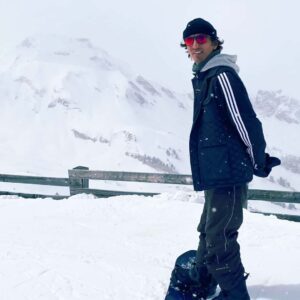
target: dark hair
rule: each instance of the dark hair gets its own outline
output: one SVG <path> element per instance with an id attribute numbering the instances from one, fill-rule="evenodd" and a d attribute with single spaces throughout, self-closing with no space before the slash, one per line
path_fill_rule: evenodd
<path id="1" fill-rule="evenodd" d="M 220 50 L 220 52 L 223 48 L 224 41 L 219 39 L 219 37 L 213 38 L 209 36 L 209 37 L 211 41 L 214 45 L 217 45 L 217 48 L 214 50 Z M 184 42 L 184 41 L 180 43 L 180 46 L 186 49 L 187 49 L 187 47 L 185 43 Z"/>

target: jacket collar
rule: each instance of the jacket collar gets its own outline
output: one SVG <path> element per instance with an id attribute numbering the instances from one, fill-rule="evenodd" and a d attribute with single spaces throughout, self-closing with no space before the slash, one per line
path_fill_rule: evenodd
<path id="1" fill-rule="evenodd" d="M 200 63 L 194 63 L 193 66 L 192 70 L 195 75 L 197 72 L 201 72 L 201 71 L 206 64 L 207 64 L 209 60 L 213 58 L 215 56 L 219 54 L 220 54 L 221 50 L 214 50 L 213 52 L 209 54 L 209 55 L 205 60 Z"/>

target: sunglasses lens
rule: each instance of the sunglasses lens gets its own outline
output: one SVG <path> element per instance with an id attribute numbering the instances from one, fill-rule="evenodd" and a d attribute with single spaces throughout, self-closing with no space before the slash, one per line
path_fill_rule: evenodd
<path id="1" fill-rule="evenodd" d="M 207 41 L 207 36 L 203 35 L 199 35 L 195 37 L 197 43 L 200 44 L 205 44 Z"/>
<path id="2" fill-rule="evenodd" d="M 187 46 L 192 46 L 194 42 L 195 39 L 198 44 L 205 44 L 207 41 L 207 36 L 202 34 L 198 35 L 190 37 L 185 38 L 184 41 Z"/>
<path id="3" fill-rule="evenodd" d="M 185 44 L 188 46 L 189 46 L 193 45 L 194 41 L 194 37 L 188 37 L 184 39 Z"/>

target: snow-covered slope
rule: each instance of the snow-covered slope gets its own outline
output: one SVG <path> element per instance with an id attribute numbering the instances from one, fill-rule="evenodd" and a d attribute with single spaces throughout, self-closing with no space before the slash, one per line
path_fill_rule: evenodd
<path id="1" fill-rule="evenodd" d="M 59 201 L 0 197 L 0 239 L 1 243 L 0 254 L 0 289 L 1 299 L 10 300 L 121 300 L 163 300 L 169 281 L 170 274 L 177 256 L 183 252 L 197 247 L 198 235 L 196 229 L 203 206 L 196 193 L 175 193 L 149 197 L 126 196 L 103 199 L 95 199 L 91 196 L 82 195 Z M 251 274 L 247 281 L 252 299 L 285 300 L 298 300 L 300 296 L 300 262 L 298 258 L 300 249 L 299 236 L 300 224 L 245 212 L 244 223 L 240 231 L 239 239 L 245 268 Z"/>
<path id="2" fill-rule="evenodd" d="M 49 176 L 66 176 L 67 169 L 80 165 L 85 165 L 91 169 L 185 173 L 190 173 L 188 150 L 188 139 L 192 117 L 192 96 L 188 94 L 180 94 L 157 83 L 151 82 L 144 77 L 131 71 L 129 66 L 110 55 L 87 39 L 75 39 L 54 35 L 40 35 L 23 40 L 8 56 L 2 58 L 0 78 L 0 93 L 2 106 L 0 117 L 4 125 L 0 129 L 1 145 L 0 154 L 3 159 L 1 166 L 1 173 L 26 173 Z M 269 152 L 280 157 L 283 162 L 282 167 L 276 168 L 268 180 L 255 179 L 252 185 L 258 188 L 300 190 L 299 161 L 299 145 L 298 141 L 300 104 L 298 100 L 286 97 L 277 92 L 262 91 L 252 98 L 256 111 L 264 126 Z"/>
<path id="3" fill-rule="evenodd" d="M 88 39 L 73 39 L 55 36 L 41 36 L 24 40 L 5 61 L 0 78 L 0 91 L 2 107 L 0 117 L 4 126 L 0 127 L 1 144 L 0 155 L 5 158 L 1 166 L 2 172 L 8 172 L 65 175 L 67 169 L 80 165 L 85 165 L 93 169 L 174 172 L 185 173 L 189 172 L 186 138 L 190 126 L 192 101 L 189 95 L 180 95 L 162 86 L 150 82 L 141 75 L 131 73 L 128 66 L 112 58 L 104 51 L 96 47 Z"/>
<path id="4" fill-rule="evenodd" d="M 295 33 L 300 24 L 298 13 L 300 6 L 298 1 L 293 0 L 288 2 L 277 0 L 271 2 L 258 0 L 246 1 L 229 0 L 225 1 L 212 0 L 204 2 L 197 0 L 182 1 L 166 0 L 154 0 L 150 1 L 130 0 L 125 1 L 119 0 L 91 0 L 87 1 L 77 0 L 11 0 L 9 1 L 0 1 L 0 30 L 1 42 L 0 53 L 26 37 L 37 34 L 49 34 L 58 33 L 70 37 L 84 37 L 105 48 L 112 56 L 117 57 L 129 63 L 136 72 L 141 72 L 145 78 L 157 81 L 171 88 L 180 91 L 189 91 L 190 87 L 191 66 L 183 49 L 179 47 L 183 30 L 188 21 L 197 17 L 201 17 L 210 21 L 216 28 L 220 37 L 225 40 L 224 49 L 226 53 L 238 55 L 238 63 L 241 68 L 242 76 L 249 90 L 253 94 L 259 89 L 283 89 L 285 93 L 299 98 L 298 75 L 297 71 L 300 66 L 298 55 L 300 40 Z"/>
<path id="5" fill-rule="evenodd" d="M 275 168 L 269 180 L 289 189 L 300 191 L 300 145 L 299 141 L 300 123 L 300 100 L 283 95 L 281 91 L 259 91 L 255 97 L 252 97 L 253 104 L 258 115 L 262 121 L 268 146 L 268 152 L 281 158 L 282 164 L 280 168 Z"/>

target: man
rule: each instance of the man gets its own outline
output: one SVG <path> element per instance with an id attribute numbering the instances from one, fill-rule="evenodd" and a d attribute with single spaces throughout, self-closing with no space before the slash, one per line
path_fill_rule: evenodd
<path id="1" fill-rule="evenodd" d="M 183 32 L 183 46 L 187 51 L 189 56 L 194 63 L 193 68 L 194 77 L 192 81 L 194 92 L 194 110 L 193 123 L 190 135 L 190 158 L 193 181 L 195 191 L 205 191 L 205 203 L 198 230 L 200 234 L 200 240 L 198 249 L 194 255 L 193 267 L 189 270 L 188 274 L 181 268 L 184 264 L 177 264 L 172 274 L 171 282 L 166 299 L 205 299 L 213 294 L 218 283 L 222 291 L 214 300 L 250 300 L 247 289 L 245 271 L 241 261 L 239 245 L 237 241 L 238 230 L 243 220 L 243 204 L 246 200 L 247 194 L 247 184 L 252 180 L 253 176 L 267 177 L 273 167 L 280 164 L 280 160 L 265 153 L 266 145 L 261 124 L 257 118 L 251 104 L 246 90 L 237 73 L 236 56 L 221 54 L 223 42 L 218 38 L 216 29 L 207 21 L 198 18 L 189 22 Z M 185 254 L 178 258 L 183 260 Z"/>

